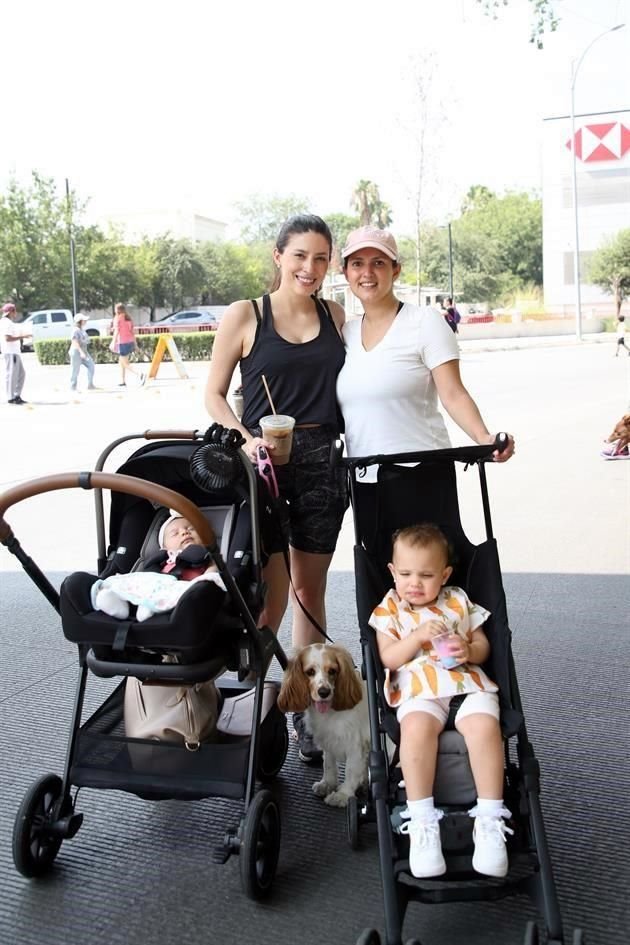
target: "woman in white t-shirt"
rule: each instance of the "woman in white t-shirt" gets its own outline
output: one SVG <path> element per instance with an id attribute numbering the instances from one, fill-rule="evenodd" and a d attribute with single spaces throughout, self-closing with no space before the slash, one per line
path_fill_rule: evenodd
<path id="1" fill-rule="evenodd" d="M 489 432 L 474 401 L 460 378 L 458 340 L 436 308 L 399 302 L 394 293 L 394 283 L 401 270 L 396 242 L 391 232 L 365 225 L 350 233 L 342 252 L 344 272 L 353 293 L 364 304 L 363 318 L 348 320 L 342 329 L 347 357 L 337 379 L 337 395 L 345 425 L 346 451 L 349 457 L 440 449 L 451 445 L 443 418 L 438 409 L 438 399 L 453 421 L 477 444 L 492 444 L 496 435 Z M 495 461 L 504 462 L 514 454 L 514 440 L 510 436 L 507 448 L 492 455 Z M 373 467 L 363 481 L 374 481 L 377 473 Z"/>

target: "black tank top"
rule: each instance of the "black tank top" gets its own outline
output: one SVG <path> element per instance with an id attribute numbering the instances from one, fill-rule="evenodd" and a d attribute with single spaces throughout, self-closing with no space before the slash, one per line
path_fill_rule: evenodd
<path id="1" fill-rule="evenodd" d="M 336 395 L 336 379 L 345 359 L 345 348 L 327 306 L 320 299 L 314 299 L 320 322 L 320 331 L 315 339 L 302 343 L 291 343 L 282 338 L 275 330 L 269 295 L 264 295 L 262 319 L 255 300 L 253 303 L 257 319 L 257 328 L 253 346 L 249 355 L 240 361 L 244 406 L 242 424 L 249 429 L 258 426 L 260 418 L 272 413 L 260 375 L 265 375 L 277 413 L 293 416 L 298 424 L 321 424 L 331 427 L 335 432 L 339 431 Z"/>

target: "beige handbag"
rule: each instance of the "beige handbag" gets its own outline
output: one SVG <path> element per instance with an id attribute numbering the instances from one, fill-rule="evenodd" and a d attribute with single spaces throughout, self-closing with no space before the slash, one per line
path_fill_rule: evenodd
<path id="1" fill-rule="evenodd" d="M 182 742 L 189 751 L 197 751 L 203 741 L 211 741 L 216 736 L 219 699 L 217 689 L 213 681 L 207 681 L 188 686 L 172 686 L 143 683 L 133 676 L 126 680 L 124 703 L 124 717 L 125 729 L 127 737 L 172 742 Z"/>
<path id="2" fill-rule="evenodd" d="M 224 698 L 217 724 L 218 731 L 224 734 L 239 736 L 247 736 L 251 734 L 254 709 L 255 688 L 252 688 L 233 697 Z M 264 681 L 261 715 L 261 723 L 265 718 L 270 710 L 276 702 L 279 686 L 271 681 Z"/>

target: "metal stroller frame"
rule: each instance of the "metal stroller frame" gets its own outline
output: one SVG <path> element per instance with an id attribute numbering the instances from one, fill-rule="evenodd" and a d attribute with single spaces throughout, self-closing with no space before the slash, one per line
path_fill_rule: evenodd
<path id="1" fill-rule="evenodd" d="M 447 449 L 435 451 L 338 459 L 347 467 L 355 530 L 355 570 L 363 672 L 367 682 L 371 739 L 368 798 L 365 802 L 352 798 L 347 810 L 347 830 L 350 846 L 356 849 L 360 826 L 376 821 L 383 894 L 386 945 L 402 945 L 402 926 L 409 901 L 432 903 L 490 900 L 526 893 L 535 903 L 544 920 L 548 945 L 562 945 L 565 940 L 540 801 L 540 768 L 526 729 L 511 648 L 504 591 L 493 532 L 484 463 L 500 445 L 499 437 L 493 446 Z M 435 521 L 452 541 L 457 529 L 471 550 L 485 552 L 492 575 L 492 601 L 480 599 L 476 587 L 473 599 L 487 606 L 504 626 L 506 644 L 500 658 L 501 666 L 489 672 L 500 685 L 501 722 L 505 738 L 506 805 L 513 811 L 514 839 L 508 843 L 510 871 L 504 880 L 485 878 L 471 871 L 471 826 L 458 854 L 446 854 L 447 874 L 433 879 L 416 879 L 409 871 L 405 841 L 392 831 L 392 804 L 405 802 L 404 793 L 397 787 L 400 774 L 394 773 L 399 751 L 390 762 L 386 748 L 386 735 L 396 742 L 399 734 L 398 723 L 385 701 L 383 690 L 384 675 L 375 641 L 375 632 L 368 623 L 372 610 L 392 583 L 383 567 L 390 558 L 391 536 L 396 528 L 422 521 Z M 478 546 L 469 544 L 459 518 L 455 464 L 477 465 L 487 541 Z M 378 526 L 371 537 L 361 533 L 357 475 L 370 466 L 379 465 L 379 486 L 390 514 L 397 501 L 404 506 L 396 510 L 395 521 L 382 522 L 379 511 L 371 513 Z M 365 929 L 355 945 L 381 945 L 377 929 Z M 524 935 L 524 945 L 538 945 L 537 924 L 528 921 Z M 461 838 L 462 828 L 450 825 L 448 814 L 441 823 L 442 835 Z M 573 945 L 584 945 L 582 929 L 574 929 Z M 453 583 L 467 585 L 457 566 Z M 511 758 L 510 742 L 516 740 L 516 759 Z M 405 945 L 421 945 L 418 938 L 410 938 Z M 437 498 L 430 495 L 432 486 L 437 486 Z M 412 469 L 399 464 L 414 464 Z"/>
<path id="2" fill-rule="evenodd" d="M 266 671 L 274 657 L 284 670 L 288 659 L 269 627 L 257 628 L 256 618 L 212 537 L 210 526 L 196 504 L 178 492 L 142 478 L 101 471 L 114 448 L 135 438 L 158 443 L 154 449 L 189 444 L 191 454 L 204 440 L 197 431 L 148 431 L 119 438 L 102 451 L 94 471 L 58 474 L 27 481 L 0 494 L 0 538 L 58 614 L 62 615 L 64 587 L 59 593 L 22 547 L 4 517 L 8 509 L 20 501 L 55 490 L 81 488 L 95 491 L 99 576 L 107 566 L 103 501 L 103 490 L 135 496 L 174 510 L 190 520 L 212 558 L 226 586 L 232 612 L 226 619 L 235 639 L 229 651 L 188 663 L 162 663 L 159 655 L 131 647 L 109 658 L 106 650 L 78 641 L 79 671 L 63 775 L 45 774 L 28 789 L 16 816 L 13 838 L 14 866 L 26 877 L 37 877 L 49 872 L 64 840 L 74 837 L 84 818 L 75 808 L 78 791 L 72 796 L 71 787 L 117 788 L 151 799 L 217 797 L 243 799 L 243 813 L 237 825 L 227 828 L 222 845 L 215 851 L 215 861 L 224 862 L 233 854 L 238 854 L 243 891 L 253 900 L 268 896 L 275 876 L 280 846 L 280 810 L 273 793 L 265 787 L 256 792 L 256 778 L 266 784 L 281 770 L 288 750 L 288 735 L 285 716 L 273 705 L 261 723 Z M 122 719 L 124 685 L 126 676 L 184 684 L 204 681 L 217 675 L 226 666 L 239 674 L 239 680 L 223 680 L 219 689 L 224 696 L 249 692 L 252 686 L 239 682 L 252 669 L 256 677 L 251 735 L 220 744 L 202 744 L 197 752 L 189 752 L 184 746 L 125 737 Z M 245 453 L 237 451 L 246 484 L 242 491 L 251 516 L 252 599 L 262 609 L 263 595 L 257 476 Z M 124 677 L 119 685 L 89 719 L 81 721 L 89 672 L 104 678 Z M 144 757 L 149 767 L 142 777 L 133 770 Z M 105 745 L 102 761 L 92 753 Z M 144 452 L 139 449 L 125 464 Z"/>

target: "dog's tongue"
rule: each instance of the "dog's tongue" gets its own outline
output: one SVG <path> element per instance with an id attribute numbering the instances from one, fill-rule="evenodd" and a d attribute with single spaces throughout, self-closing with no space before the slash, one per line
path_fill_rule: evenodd
<path id="1" fill-rule="evenodd" d="M 326 701 L 318 701 L 314 703 L 318 713 L 324 714 L 327 713 L 330 707 L 330 703 Z"/>

